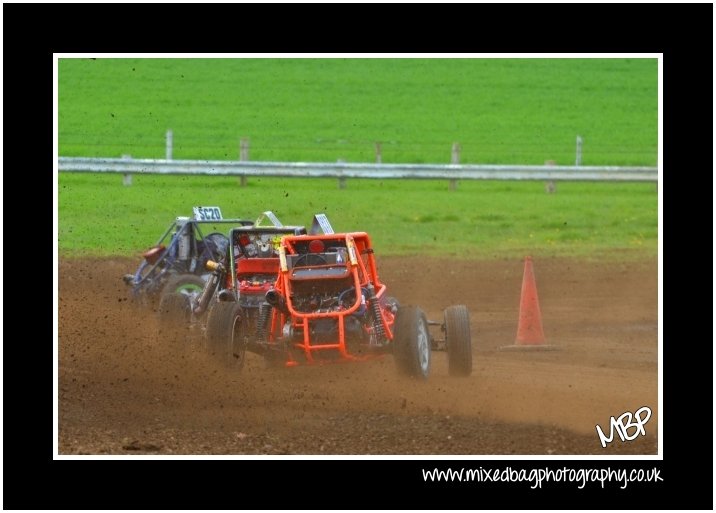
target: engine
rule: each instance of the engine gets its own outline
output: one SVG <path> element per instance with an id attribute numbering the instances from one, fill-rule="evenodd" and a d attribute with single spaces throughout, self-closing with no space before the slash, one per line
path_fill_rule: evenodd
<path id="1" fill-rule="evenodd" d="M 295 310 L 302 313 L 320 313 L 335 312 L 349 309 L 355 304 L 355 289 L 352 287 L 339 292 L 315 290 L 308 292 L 310 293 L 300 295 L 294 294 L 291 299 Z M 361 305 L 354 315 L 359 316 L 365 313 L 365 295 L 361 295 Z"/>
<path id="2" fill-rule="evenodd" d="M 275 282 L 275 275 L 265 274 L 258 274 L 249 276 L 242 276 L 238 284 L 240 293 L 239 297 L 239 301 L 244 308 L 258 308 L 264 301 L 266 292 L 272 288 Z"/>

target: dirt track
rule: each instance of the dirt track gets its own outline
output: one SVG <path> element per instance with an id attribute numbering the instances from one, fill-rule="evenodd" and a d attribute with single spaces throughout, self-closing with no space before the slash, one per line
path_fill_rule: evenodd
<path id="1" fill-rule="evenodd" d="M 198 349 L 159 334 L 154 314 L 131 304 L 120 276 L 135 269 L 136 260 L 63 260 L 59 268 L 59 454 L 458 454 L 462 455 L 553 454 L 657 454 L 657 261 L 607 264 L 570 260 L 535 260 L 534 265 L 546 338 L 562 350 L 546 352 L 504 352 L 497 349 L 515 341 L 523 266 L 520 260 L 477 262 L 379 258 L 381 276 L 401 302 L 421 305 L 431 319 L 442 320 L 441 308 L 463 302 L 470 309 L 475 367 L 471 378 L 449 378 L 444 353 L 434 353 L 432 376 L 425 384 L 398 377 L 391 357 L 365 363 L 267 370 L 258 356 L 250 355 L 242 375 L 232 374 Z M 608 431 L 610 417 L 648 405 L 654 413 L 645 427 L 647 435 L 630 442 L 615 441 L 603 450 L 595 430 L 597 424 Z"/>

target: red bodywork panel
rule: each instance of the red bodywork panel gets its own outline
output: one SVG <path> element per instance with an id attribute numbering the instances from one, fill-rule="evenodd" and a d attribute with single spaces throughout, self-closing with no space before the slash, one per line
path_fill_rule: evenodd
<path id="1" fill-rule="evenodd" d="M 236 276 L 240 294 L 264 294 L 271 289 L 279 272 L 279 258 L 247 258 L 241 257 L 236 260 Z"/>
<path id="2" fill-rule="evenodd" d="M 144 252 L 142 256 L 146 259 L 149 264 L 154 265 L 164 253 L 166 249 L 166 245 L 160 244 L 155 246 Z"/>

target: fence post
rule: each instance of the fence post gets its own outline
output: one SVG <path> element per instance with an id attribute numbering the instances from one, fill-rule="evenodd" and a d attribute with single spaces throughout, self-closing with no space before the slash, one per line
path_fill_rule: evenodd
<path id="1" fill-rule="evenodd" d="M 132 184 L 132 176 L 130 173 L 127 173 L 123 174 L 123 185 L 126 186 L 131 186 Z M 131 160 L 131 155 L 127 154 L 123 154 L 121 158 L 127 160 Z"/>
<path id="2" fill-rule="evenodd" d="M 452 146 L 451 157 L 451 164 L 460 164 L 460 154 L 461 148 L 459 143 L 455 142 Z M 457 179 L 449 179 L 449 191 L 455 191 L 457 187 Z"/>
<path id="3" fill-rule="evenodd" d="M 338 188 L 341 189 L 345 189 L 346 187 L 346 177 L 342 176 L 338 176 Z M 345 159 L 338 159 L 336 163 L 341 164 L 345 163 Z"/>
<path id="4" fill-rule="evenodd" d="M 166 133 L 166 160 L 172 160 L 173 158 L 173 131 L 169 128 Z"/>
<path id="5" fill-rule="evenodd" d="M 555 182 L 551 180 L 545 183 L 545 191 L 549 194 L 556 192 L 556 187 Z M 553 166 L 557 163 L 553 160 L 548 160 L 546 161 L 545 162 L 545 166 Z"/>
<path id="6" fill-rule="evenodd" d="M 376 159 L 376 163 L 381 164 L 382 162 L 382 147 L 381 142 L 376 142 L 375 145 Z"/>
<path id="7" fill-rule="evenodd" d="M 582 162 L 582 148 L 583 140 L 581 136 L 577 135 L 576 140 L 576 159 L 575 164 L 576 166 L 580 166 Z"/>
<path id="8" fill-rule="evenodd" d="M 240 152 L 239 161 L 245 162 L 249 160 L 249 138 L 240 138 Z M 239 178 L 240 182 L 240 186 L 245 187 L 247 184 L 247 175 L 240 175 Z"/>

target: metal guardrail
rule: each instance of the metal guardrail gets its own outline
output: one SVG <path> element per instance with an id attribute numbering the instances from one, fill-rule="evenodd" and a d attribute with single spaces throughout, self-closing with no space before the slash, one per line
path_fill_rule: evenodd
<path id="1" fill-rule="evenodd" d="M 586 166 L 477 165 L 467 164 L 384 164 L 362 163 L 318 163 L 239 161 L 181 160 L 151 159 L 59 157 L 58 170 L 65 172 L 100 172 L 134 174 L 168 174 L 258 176 L 299 177 L 368 178 L 392 178 L 470 180 L 536 180 L 656 182 L 658 178 L 658 170 L 654 167 Z"/>

